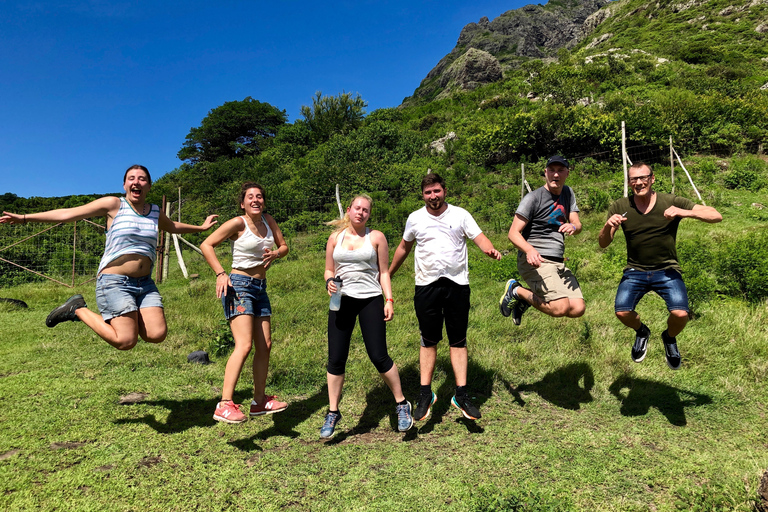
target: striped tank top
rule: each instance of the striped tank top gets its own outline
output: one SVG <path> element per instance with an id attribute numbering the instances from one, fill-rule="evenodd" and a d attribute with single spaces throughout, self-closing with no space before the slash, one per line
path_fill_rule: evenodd
<path id="1" fill-rule="evenodd" d="M 158 228 L 158 223 L 160 210 L 157 205 L 151 204 L 149 214 L 143 215 L 137 214 L 125 199 L 120 197 L 120 207 L 107 233 L 105 251 L 98 269 L 99 274 L 109 263 L 122 256 L 128 254 L 135 254 L 148 257 L 154 266 L 156 255 Z"/>

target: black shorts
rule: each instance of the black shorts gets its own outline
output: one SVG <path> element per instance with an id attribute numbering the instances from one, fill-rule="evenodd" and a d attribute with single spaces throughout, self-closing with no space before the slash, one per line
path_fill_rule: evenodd
<path id="1" fill-rule="evenodd" d="M 414 306 L 417 317 L 422 339 L 421 346 L 435 346 L 442 338 L 442 327 L 444 321 L 450 347 L 461 347 L 466 346 L 466 337 L 470 304 L 470 285 L 459 285 L 447 278 L 441 278 L 428 285 L 415 287 Z"/>

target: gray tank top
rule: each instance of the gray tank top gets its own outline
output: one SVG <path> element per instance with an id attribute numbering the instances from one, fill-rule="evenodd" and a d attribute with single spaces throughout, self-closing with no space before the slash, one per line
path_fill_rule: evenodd
<path id="1" fill-rule="evenodd" d="M 346 229 L 337 236 L 333 257 L 336 275 L 343 280 L 341 291 L 342 295 L 360 299 L 372 297 L 383 294 L 379 281 L 379 272 L 377 254 L 370 240 L 370 230 L 366 230 L 366 233 L 363 246 L 354 250 L 343 249 L 342 244 Z"/>

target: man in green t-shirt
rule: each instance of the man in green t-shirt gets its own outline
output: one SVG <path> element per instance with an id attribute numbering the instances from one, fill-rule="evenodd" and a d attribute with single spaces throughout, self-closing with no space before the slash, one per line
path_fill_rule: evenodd
<path id="1" fill-rule="evenodd" d="M 613 240 L 616 231 L 621 225 L 627 244 L 627 265 L 617 291 L 615 302 L 615 313 L 621 323 L 636 330 L 636 336 L 631 355 L 634 362 L 641 363 L 646 356 L 650 330 L 641 320 L 635 308 L 641 298 L 650 291 L 654 291 L 665 300 L 669 313 L 667 328 L 661 335 L 664 345 L 667 364 L 673 370 L 680 369 L 681 357 L 677 347 L 676 337 L 684 328 L 689 318 L 687 290 L 683 281 L 676 251 L 676 235 L 680 221 L 684 218 L 692 218 L 710 223 L 716 223 L 722 220 L 721 214 L 714 208 L 696 204 L 689 200 L 672 194 L 658 193 L 652 189 L 655 179 L 652 169 L 646 163 L 638 162 L 629 169 L 628 178 L 633 195 L 615 201 L 610 207 L 607 221 L 599 234 L 599 246 L 605 249 Z"/>

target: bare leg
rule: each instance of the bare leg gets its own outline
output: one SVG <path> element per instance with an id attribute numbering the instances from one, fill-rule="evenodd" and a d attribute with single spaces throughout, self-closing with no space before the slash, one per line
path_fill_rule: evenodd
<path id="1" fill-rule="evenodd" d="M 626 326 L 636 330 L 640 328 L 642 324 L 640 317 L 635 311 L 621 311 L 616 313 L 617 318 Z"/>
<path id="2" fill-rule="evenodd" d="M 139 309 L 138 320 L 138 328 L 140 337 L 144 340 L 150 343 L 159 343 L 165 340 L 167 333 L 167 325 L 164 313 L 164 309 L 160 307 L 151 307 Z"/>
<path id="3" fill-rule="evenodd" d="M 135 346 L 138 340 L 138 312 L 132 312 L 119 317 L 112 318 L 109 323 L 105 322 L 100 315 L 86 308 L 78 308 L 75 313 L 79 319 L 110 345 L 119 350 L 130 350 Z"/>
<path id="4" fill-rule="evenodd" d="M 545 302 L 537 295 L 527 288 L 521 286 L 516 289 L 517 295 L 536 309 L 547 315 L 554 317 L 560 317 L 567 316 L 572 318 L 576 318 L 582 316 L 585 310 L 585 304 L 583 299 L 573 299 L 563 298 Z"/>
<path id="5" fill-rule="evenodd" d="M 254 342 L 253 371 L 254 391 L 254 401 L 260 404 L 265 403 L 265 390 L 271 350 L 271 319 L 268 317 L 259 317 L 254 319 L 253 332 L 252 334 Z"/>
<path id="6" fill-rule="evenodd" d="M 230 322 L 230 326 L 235 343 L 235 347 L 227 362 L 222 390 L 222 400 L 232 400 L 235 388 L 245 362 L 252 348 L 252 339 L 254 318 L 249 315 L 240 315 L 233 318 Z"/>
<path id="7" fill-rule="evenodd" d="M 436 362 L 437 346 L 427 347 L 420 346 L 420 381 L 421 385 L 430 385 L 432 380 Z"/>
<path id="8" fill-rule="evenodd" d="M 682 332 L 688 322 L 689 316 L 688 312 L 683 310 L 671 310 L 667 322 L 668 327 L 667 330 L 667 334 L 671 337 L 675 337 Z"/>
<path id="9" fill-rule="evenodd" d="M 329 409 L 332 411 L 338 411 L 340 401 L 345 378 L 345 374 L 339 375 L 333 375 L 327 372 L 327 377 L 329 400 Z"/>
<path id="10" fill-rule="evenodd" d="M 396 402 L 400 402 L 405 400 L 401 387 L 401 383 L 397 367 L 394 363 L 391 369 L 384 373 L 380 373 L 382 378 L 392 392 Z M 329 381 L 329 395 L 330 393 L 330 379 Z"/>
<path id="11" fill-rule="evenodd" d="M 466 386 L 467 382 L 468 352 L 466 347 L 450 347 L 450 356 L 456 382 L 456 386 Z"/>

